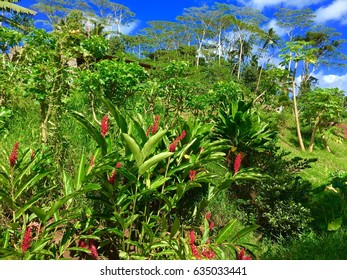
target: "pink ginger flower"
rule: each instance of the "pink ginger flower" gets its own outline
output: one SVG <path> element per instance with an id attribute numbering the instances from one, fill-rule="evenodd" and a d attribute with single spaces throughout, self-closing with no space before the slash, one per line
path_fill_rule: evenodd
<path id="1" fill-rule="evenodd" d="M 245 250 L 243 247 L 240 252 L 238 254 L 237 259 L 240 260 L 252 260 L 251 256 L 249 255 L 245 255 Z"/>
<path id="2" fill-rule="evenodd" d="M 18 157 L 19 142 L 16 142 L 14 145 L 13 149 L 9 157 L 10 166 L 13 168 L 15 165 L 17 161 Z"/>
<path id="3" fill-rule="evenodd" d="M 195 238 L 195 233 L 193 229 L 191 232 L 190 230 L 189 237 L 190 241 L 190 245 L 193 245 L 195 243 L 196 239 Z"/>
<path id="4" fill-rule="evenodd" d="M 102 120 L 101 125 L 101 134 L 104 138 L 107 133 L 109 129 L 109 119 L 107 115 L 105 115 Z"/>
<path id="5" fill-rule="evenodd" d="M 30 225 L 26 230 L 24 234 L 23 239 L 21 246 L 22 252 L 24 252 L 28 250 L 30 248 L 32 239 L 32 228 Z"/>
<path id="6" fill-rule="evenodd" d="M 119 168 L 117 169 L 121 168 L 121 163 L 119 162 L 117 162 L 116 167 L 117 168 Z"/>
<path id="7" fill-rule="evenodd" d="M 235 159 L 234 164 L 234 174 L 238 174 L 237 173 L 239 170 L 241 166 L 242 158 L 242 153 L 238 153 Z"/>
<path id="8" fill-rule="evenodd" d="M 192 254 L 196 259 L 201 260 L 202 258 L 200 253 L 196 245 L 192 244 L 190 246 Z"/>

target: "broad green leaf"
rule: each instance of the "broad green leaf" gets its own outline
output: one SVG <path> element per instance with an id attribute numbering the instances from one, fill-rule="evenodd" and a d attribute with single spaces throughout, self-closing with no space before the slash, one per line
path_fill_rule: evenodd
<path id="1" fill-rule="evenodd" d="M 171 179 L 170 177 L 166 177 L 160 176 L 159 178 L 152 183 L 149 187 L 150 190 L 152 190 L 156 189 L 161 186 L 167 181 Z"/>
<path id="2" fill-rule="evenodd" d="M 139 168 L 139 175 L 142 175 L 150 168 L 161 161 L 169 157 L 174 154 L 171 152 L 165 152 L 161 153 L 152 157 L 143 163 Z"/>
<path id="3" fill-rule="evenodd" d="M 183 149 L 180 151 L 180 155 L 178 161 L 178 165 L 180 164 L 182 160 L 184 155 L 188 152 L 189 148 L 194 144 L 194 142 L 198 139 L 196 138 L 192 140 L 189 144 L 185 145 Z"/>
<path id="4" fill-rule="evenodd" d="M 170 237 L 173 238 L 178 231 L 179 231 L 180 227 L 180 222 L 178 218 L 176 217 L 174 221 L 173 225 L 171 229 Z"/>
<path id="5" fill-rule="evenodd" d="M 143 163 L 143 156 L 139 147 L 135 140 L 129 135 L 124 133 L 123 132 L 123 137 L 127 146 L 130 150 L 131 151 L 134 158 L 136 162 L 138 167 Z"/>
<path id="6" fill-rule="evenodd" d="M 151 136 L 145 144 L 142 149 L 142 151 L 144 158 L 146 158 L 151 154 L 154 149 L 156 145 L 163 137 L 167 132 L 167 130 L 159 130 L 155 135 Z"/>
<path id="7" fill-rule="evenodd" d="M 235 219 L 231 221 L 230 221 L 219 233 L 215 239 L 215 242 L 218 244 L 220 244 L 230 237 L 234 229 L 235 223 L 238 221 Z"/>
<path id="8" fill-rule="evenodd" d="M 338 218 L 328 224 L 328 231 L 334 231 L 338 230 L 341 227 L 343 220 L 341 216 L 340 218 Z"/>

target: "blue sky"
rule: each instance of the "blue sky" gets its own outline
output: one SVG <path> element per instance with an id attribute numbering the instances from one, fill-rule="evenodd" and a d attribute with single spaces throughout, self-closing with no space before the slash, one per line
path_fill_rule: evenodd
<path id="1" fill-rule="evenodd" d="M 132 34 L 145 27 L 147 22 L 153 20 L 163 20 L 174 21 L 177 16 L 183 13 L 184 8 L 196 6 L 200 6 L 204 4 L 211 5 L 215 2 L 233 4 L 239 6 L 247 6 L 261 10 L 263 14 L 270 19 L 269 24 L 277 30 L 279 35 L 282 35 L 281 30 L 276 27 L 273 15 L 277 8 L 281 7 L 294 8 L 300 8 L 309 7 L 316 13 L 316 22 L 327 26 L 336 28 L 338 32 L 342 33 L 342 38 L 347 39 L 347 0 L 218 0 L 148 0 L 119 0 L 114 2 L 122 4 L 130 8 L 130 10 L 136 14 L 136 20 L 128 26 L 123 28 L 124 32 Z M 320 80 L 320 87 L 338 87 L 347 92 L 347 69 L 340 72 L 328 69 L 321 69 L 313 75 Z M 26 7 L 29 7 L 38 1 L 32 0 L 22 0 L 20 4 Z M 347 43 L 345 43 L 342 52 L 347 55 Z"/>

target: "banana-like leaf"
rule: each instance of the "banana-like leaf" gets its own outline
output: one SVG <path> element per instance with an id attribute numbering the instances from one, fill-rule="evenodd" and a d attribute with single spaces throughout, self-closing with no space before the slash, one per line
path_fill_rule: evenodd
<path id="1" fill-rule="evenodd" d="M 143 163 L 139 168 L 139 175 L 142 175 L 150 168 L 161 161 L 169 157 L 174 154 L 171 152 L 165 152 L 158 154 L 152 157 Z"/>
<path id="2" fill-rule="evenodd" d="M 123 137 L 127 146 L 130 150 L 136 162 L 138 167 L 142 164 L 144 159 L 143 156 L 143 155 L 138 145 L 134 139 L 128 134 L 122 133 Z"/>
<path id="3" fill-rule="evenodd" d="M 74 191 L 78 191 L 81 187 L 84 179 L 85 173 L 85 162 L 86 158 L 85 155 L 82 155 L 81 158 L 80 163 L 78 167 L 77 172 L 75 176 L 74 187 Z"/>
<path id="4" fill-rule="evenodd" d="M 178 231 L 179 231 L 180 227 L 180 222 L 178 218 L 176 217 L 174 221 L 173 225 L 171 229 L 170 237 L 173 238 Z"/>
<path id="5" fill-rule="evenodd" d="M 145 144 L 142 149 L 142 153 L 145 159 L 147 157 L 150 155 L 154 149 L 156 145 L 163 137 L 167 132 L 167 130 L 162 130 L 160 131 L 159 131 L 154 135 L 148 139 L 148 140 Z"/>

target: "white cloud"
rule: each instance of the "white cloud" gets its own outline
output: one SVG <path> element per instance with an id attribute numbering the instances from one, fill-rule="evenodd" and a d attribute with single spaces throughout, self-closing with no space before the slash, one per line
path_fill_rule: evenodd
<path id="1" fill-rule="evenodd" d="M 125 25 L 121 25 L 120 30 L 121 33 L 127 35 L 131 34 L 140 24 L 141 22 L 138 20 L 131 22 Z M 110 31 L 117 31 L 118 29 L 117 25 L 115 24 L 113 24 L 106 27 L 105 30 Z"/>
<path id="2" fill-rule="evenodd" d="M 314 75 L 314 77 L 318 79 L 319 83 L 318 86 L 324 88 L 338 88 L 345 91 L 345 94 L 347 94 L 347 74 L 341 75 L 329 74 L 325 74 L 323 73 L 325 72 L 321 71 Z"/>
<path id="3" fill-rule="evenodd" d="M 239 2 L 247 6 L 248 6 L 261 10 L 265 7 L 268 6 L 276 6 L 282 4 L 286 6 L 301 8 L 312 5 L 317 4 L 325 0 L 274 0 L 238 0 L 238 2 Z M 344 1 L 346 0 L 341 0 Z"/>
<path id="4" fill-rule="evenodd" d="M 341 20 L 342 25 L 343 24 L 347 24 L 347 18 L 346 20 L 347 14 L 347 1 L 345 0 L 336 0 L 327 6 L 319 8 L 316 12 L 316 21 L 322 23 L 323 23 L 330 20 Z"/>

